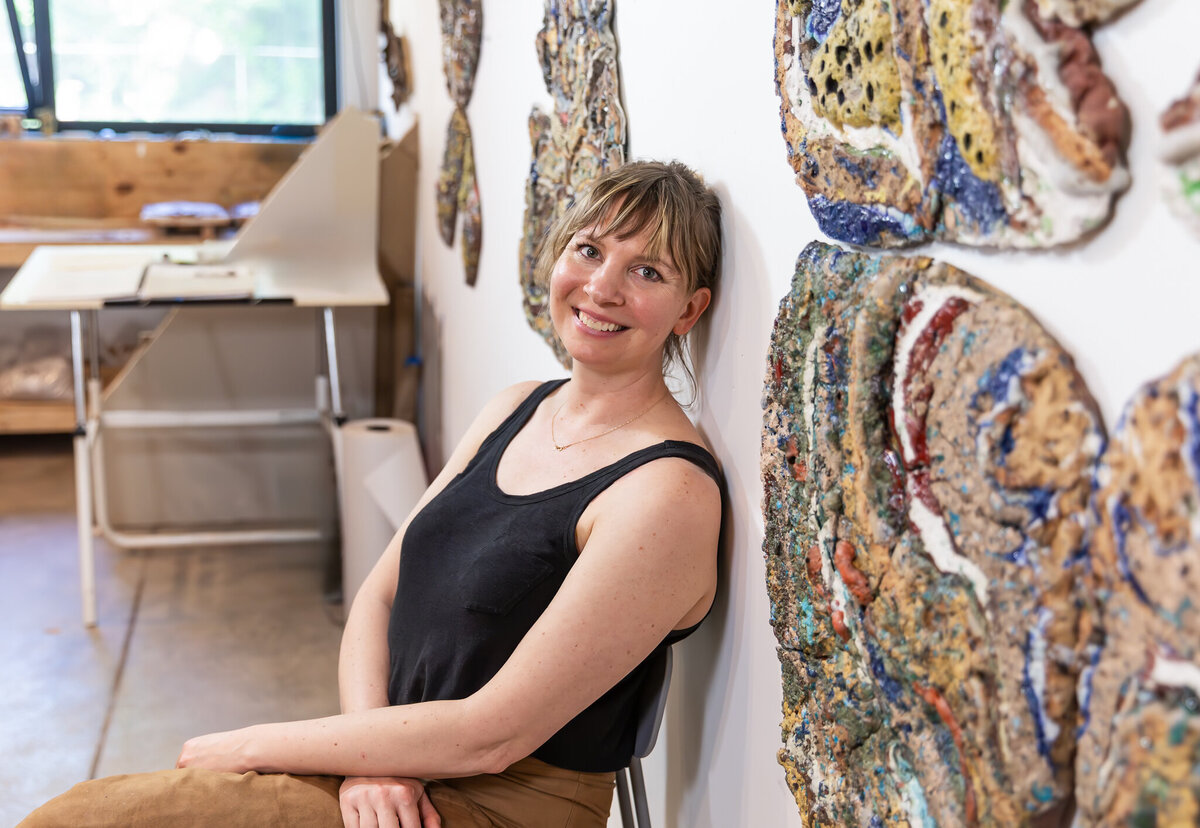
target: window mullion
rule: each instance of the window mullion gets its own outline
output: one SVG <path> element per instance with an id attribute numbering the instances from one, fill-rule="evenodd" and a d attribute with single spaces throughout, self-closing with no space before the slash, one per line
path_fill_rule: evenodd
<path id="1" fill-rule="evenodd" d="M 37 101 L 30 99 L 30 109 L 48 109 L 52 115 L 54 111 L 54 77 L 49 8 L 49 0 L 33 0 L 34 30 L 38 67 Z"/>
<path id="2" fill-rule="evenodd" d="M 22 32 L 16 13 L 15 0 L 5 0 L 8 19 L 12 34 L 18 64 L 26 97 L 27 109 L 27 114 L 31 113 L 34 107 L 34 103 L 37 99 L 37 93 L 29 70 Z"/>

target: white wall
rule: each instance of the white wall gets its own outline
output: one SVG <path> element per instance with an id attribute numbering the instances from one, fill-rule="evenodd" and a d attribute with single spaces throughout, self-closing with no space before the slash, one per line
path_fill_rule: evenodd
<path id="1" fill-rule="evenodd" d="M 683 4 L 658 0 L 618 1 L 616 27 L 632 157 L 675 158 L 697 167 L 724 198 L 727 254 L 723 289 L 700 352 L 701 383 L 710 392 L 696 407 L 697 420 L 727 469 L 733 517 L 724 593 L 706 627 L 679 649 L 671 707 L 650 783 L 662 826 L 794 826 L 800 821 L 778 765 L 780 685 L 764 581 L 758 462 L 761 390 L 767 344 L 778 301 L 788 290 L 796 256 L 819 233 L 787 163 L 773 83 L 773 2 L 738 4 L 709 0 Z M 1200 240 L 1189 237 L 1158 200 L 1155 161 L 1157 112 L 1185 89 L 1199 67 L 1193 37 L 1200 28 L 1200 5 L 1191 0 L 1143 0 L 1142 5 L 1099 32 L 1098 47 L 1136 121 L 1130 160 L 1135 183 L 1119 203 L 1115 220 L 1099 237 L 1073 250 L 1037 253 L 985 253 L 940 245 L 921 251 L 956 263 L 1024 302 L 1075 356 L 1110 425 L 1134 387 L 1200 347 Z M 533 102 L 549 106 L 532 44 L 543 14 L 538 0 L 486 1 L 482 55 L 470 115 L 483 210 L 483 248 L 477 286 L 465 286 L 458 248 L 447 248 L 436 235 L 434 189 L 451 108 L 442 75 L 436 3 L 391 4 L 397 29 L 407 34 L 413 53 L 414 110 L 420 119 L 419 270 L 428 307 L 425 360 L 431 398 L 425 406 L 435 459 L 443 459 L 486 399 L 513 381 L 562 375 L 562 370 L 523 319 L 517 269 L 524 187 L 530 156 L 526 119 Z"/>

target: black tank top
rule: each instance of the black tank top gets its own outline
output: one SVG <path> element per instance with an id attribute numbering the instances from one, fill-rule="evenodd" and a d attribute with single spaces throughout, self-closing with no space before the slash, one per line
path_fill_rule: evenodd
<path id="1" fill-rule="evenodd" d="M 503 453 L 543 399 L 566 380 L 541 384 L 482 444 L 468 466 L 412 519 L 403 538 L 397 591 L 388 628 L 390 655 L 389 702 L 394 705 L 468 697 L 493 677 L 552 600 L 577 557 L 576 522 L 592 499 L 627 472 L 660 457 L 681 457 L 696 464 L 722 485 L 719 468 L 711 454 L 692 442 L 668 441 L 642 449 L 582 478 L 530 495 L 507 495 L 496 485 L 496 470 Z M 587 772 L 612 771 L 627 765 L 633 753 L 639 703 L 647 677 L 670 645 L 694 631 L 694 627 L 671 632 L 645 661 L 542 745 L 532 756 L 561 768 Z"/>

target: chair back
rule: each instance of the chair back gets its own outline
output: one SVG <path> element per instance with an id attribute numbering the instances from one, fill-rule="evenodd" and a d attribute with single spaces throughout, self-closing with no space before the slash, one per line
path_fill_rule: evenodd
<path id="1" fill-rule="evenodd" d="M 646 682 L 643 686 L 643 695 L 640 701 L 640 709 L 633 756 L 644 758 L 653 750 L 665 711 L 672 669 L 672 648 L 667 647 L 661 657 L 650 664 Z"/>
<path id="2" fill-rule="evenodd" d="M 659 658 L 650 663 L 639 704 L 639 709 L 633 756 L 629 766 L 616 772 L 616 787 L 623 828 L 651 828 L 643 773 L 640 759 L 646 757 L 655 746 L 665 709 L 672 669 L 672 650 L 668 646 Z"/>

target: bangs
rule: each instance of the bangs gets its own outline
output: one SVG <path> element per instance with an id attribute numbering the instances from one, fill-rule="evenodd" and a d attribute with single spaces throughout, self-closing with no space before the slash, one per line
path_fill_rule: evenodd
<path id="1" fill-rule="evenodd" d="M 582 227 L 593 226 L 600 237 L 612 235 L 623 241 L 641 233 L 648 233 L 646 253 L 651 258 L 667 261 L 690 284 L 693 279 L 690 262 L 681 260 L 688 249 L 687 243 L 671 231 L 673 227 L 685 228 L 685 223 L 679 220 L 679 208 L 669 189 L 652 183 L 623 192 L 607 193 L 596 199 L 581 223 Z"/>

